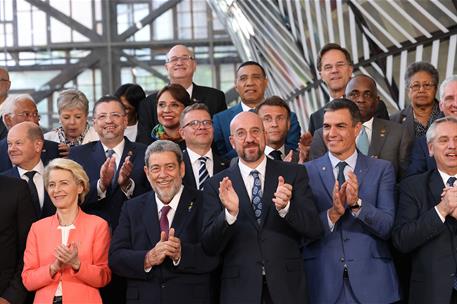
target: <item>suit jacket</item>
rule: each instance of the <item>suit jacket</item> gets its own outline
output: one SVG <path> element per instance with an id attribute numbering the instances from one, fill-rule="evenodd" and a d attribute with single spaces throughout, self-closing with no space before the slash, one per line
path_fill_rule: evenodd
<path id="1" fill-rule="evenodd" d="M 229 140 L 230 132 L 230 123 L 233 118 L 238 114 L 242 112 L 242 107 L 240 102 L 238 104 L 222 112 L 217 114 L 213 117 L 214 139 L 214 145 L 217 154 L 222 156 L 225 159 L 229 160 L 237 156 L 235 151 L 232 147 Z M 301 133 L 301 129 L 295 113 L 291 111 L 291 124 L 286 140 L 286 144 L 296 150 Z"/>
<path id="2" fill-rule="evenodd" d="M 185 166 L 185 175 L 183 179 L 183 184 L 188 186 L 194 189 L 198 189 L 198 181 L 195 180 L 195 178 L 191 162 L 187 150 L 183 150 L 183 159 Z M 213 175 L 214 175 L 228 167 L 228 163 L 220 159 L 219 155 L 218 157 L 213 151 Z"/>
<path id="3" fill-rule="evenodd" d="M 310 115 L 309 122 L 309 127 L 308 129 L 309 131 L 313 136 L 315 131 L 323 127 L 324 110 L 325 106 L 323 107 L 322 107 L 318 110 Z M 374 116 L 375 117 L 386 120 L 389 120 L 389 116 L 386 105 L 385 104 L 381 99 L 378 103 Z"/>
<path id="4" fill-rule="evenodd" d="M 395 210 L 395 200 L 394 196 L 395 178 L 392 166 L 388 161 L 370 158 L 359 153 L 354 172 L 357 176 L 359 187 L 358 196 L 363 201 L 358 217 L 353 216 L 348 207 L 343 216 L 336 222 L 332 233 L 329 227 L 327 216 L 327 211 L 332 205 L 332 193 L 335 182 L 332 166 L 328 154 L 309 162 L 305 163 L 309 175 L 310 185 L 318 210 L 320 218 L 325 228 L 325 234 L 322 239 L 307 245 L 303 250 L 305 269 L 308 276 L 308 285 L 311 303 L 335 303 L 343 288 L 343 277 L 344 265 L 347 265 L 349 278 L 354 295 L 360 303 L 392 303 L 400 299 L 398 279 L 389 249 L 389 240 L 394 220 Z"/>
<path id="5" fill-rule="evenodd" d="M 436 162 L 433 156 L 430 156 L 425 135 L 416 139 L 410 153 L 410 162 L 405 176 L 409 176 L 423 173 L 430 170 L 436 169 Z"/>
<path id="6" fill-rule="evenodd" d="M 138 132 L 137 141 L 147 145 L 152 143 L 151 132 L 154 126 L 158 124 L 156 105 L 157 101 L 157 90 L 140 103 L 138 114 L 139 114 Z M 227 107 L 225 99 L 225 95 L 222 91 L 210 87 L 202 86 L 193 83 L 193 87 L 191 99 L 194 104 L 198 102 L 203 103 L 208 107 L 211 116 L 219 112 L 224 111 Z"/>
<path id="7" fill-rule="evenodd" d="M 0 176 L 0 195 L 1 199 L 0 210 L 0 245 L 2 250 L 0 252 L 0 296 L 12 303 L 23 303 L 27 296 L 27 292 L 22 283 L 21 277 L 21 273 L 23 266 L 23 254 L 25 249 L 27 234 L 31 225 L 35 218 L 31 201 L 30 193 L 26 182 L 22 180 L 19 181 L 15 178 L 4 176 Z"/>
<path id="8" fill-rule="evenodd" d="M 287 146 L 285 146 L 285 156 L 287 156 L 291 150 L 292 152 L 292 156 L 291 163 L 293 163 L 297 164 L 299 160 L 299 152 Z M 238 164 L 239 156 L 232 158 L 230 162 L 230 166 L 234 166 L 234 165 Z M 267 157 L 269 157 L 268 155 Z"/>
<path id="9" fill-rule="evenodd" d="M 82 207 L 85 212 L 97 215 L 105 219 L 113 230 L 116 228 L 123 202 L 128 199 L 121 189 L 118 183 L 111 184 L 108 188 L 104 199 L 99 200 L 97 190 L 97 182 L 100 177 L 100 169 L 106 158 L 105 152 L 99 140 L 82 145 L 73 147 L 70 151 L 69 158 L 79 163 L 85 170 L 89 177 L 90 183 L 90 190 Z M 138 143 L 132 143 L 125 137 L 125 145 L 118 169 L 120 169 L 124 162 L 125 158 L 129 155 L 133 166 L 130 178 L 134 181 L 135 185 L 133 196 L 134 197 L 151 189 L 143 170 L 144 166 L 145 145 Z M 115 180 L 117 181 L 119 170 L 117 170 Z"/>
<path id="10" fill-rule="evenodd" d="M 27 239 L 27 245 L 24 255 L 24 267 L 22 276 L 25 287 L 31 291 L 36 291 L 34 303 L 52 303 L 59 281 L 62 281 L 62 292 L 63 302 L 76 304 L 81 303 L 103 303 L 98 289 L 108 284 L 111 278 L 111 271 L 108 266 L 108 252 L 110 240 L 110 231 L 107 223 L 99 217 L 87 214 L 80 210 L 74 222 L 75 229 L 71 230 L 69 236 L 67 245 L 75 241 L 78 245 L 78 254 L 81 264 L 78 272 L 74 272 L 72 268 L 68 267 L 61 271 L 57 272 L 52 279 L 49 274 L 49 265 L 55 261 L 54 249 L 62 242 L 61 232 L 58 228 L 59 222 L 56 215 L 43 219 L 33 224 Z"/>
<path id="11" fill-rule="evenodd" d="M 175 235 L 181 240 L 181 259 L 178 265 L 174 266 L 171 258 L 166 258 L 162 264 L 155 266 L 147 273 L 144 269 L 144 260 L 147 252 L 159 242 L 161 233 L 157 206 L 154 192 L 148 192 L 127 202 L 122 209 L 119 225 L 113 236 L 109 257 L 109 263 L 114 272 L 123 277 L 127 278 L 127 303 L 212 303 L 212 291 L 210 277 L 211 272 L 217 267 L 218 261 L 217 257 L 209 257 L 203 251 L 200 242 L 202 223 L 202 203 L 200 191 L 184 186 L 171 226 L 175 231 Z"/>
<path id="12" fill-rule="evenodd" d="M 220 303 L 224 304 L 245 303 L 261 303 L 263 269 L 270 294 L 274 303 L 307 303 L 307 295 L 306 281 L 301 254 L 301 250 L 304 240 L 315 239 L 321 236 L 323 229 L 316 212 L 316 208 L 312 199 L 308 184 L 308 178 L 304 167 L 294 164 L 267 159 L 262 200 L 262 209 L 261 224 L 257 222 L 251 202 L 246 188 L 240 172 L 239 166 L 233 166 L 212 177 L 205 186 L 204 197 L 205 216 L 202 243 L 207 253 L 220 255 L 223 262 L 222 266 Z M 239 212 L 236 220 L 232 225 L 228 225 L 222 203 L 219 198 L 219 183 L 225 177 L 229 177 L 239 198 Z M 278 176 L 283 176 L 286 182 L 293 186 L 292 197 L 287 214 L 283 219 L 278 213 L 272 200 L 278 184 Z"/>
<path id="13" fill-rule="evenodd" d="M 0 118 L 0 139 L 2 139 L 6 137 L 7 137 L 8 130 L 5 125 L 2 118 L 1 120 Z"/>
<path id="14" fill-rule="evenodd" d="M 32 203 L 36 219 L 41 219 L 52 215 L 55 214 L 56 209 L 51 200 L 45 188 L 44 195 L 43 207 L 37 204 Z M 1 173 L 0 174 L 17 178 L 21 178 L 17 167 L 13 167 Z"/>
<path id="15" fill-rule="evenodd" d="M 51 160 L 59 157 L 58 143 L 52 141 L 44 140 L 44 143 L 41 155 L 41 159 L 43 163 L 45 167 Z M 12 164 L 9 158 L 8 153 L 7 138 L 3 138 L 5 139 L 0 140 L 0 172 L 2 172 L 12 168 Z"/>
<path id="16" fill-rule="evenodd" d="M 409 160 L 409 154 L 411 143 L 411 139 L 405 129 L 400 124 L 374 117 L 372 128 L 372 136 L 368 152 L 368 156 L 370 157 L 382 159 L 390 161 L 394 167 L 397 177 L 401 177 L 404 176 Z M 327 152 L 327 148 L 324 142 L 323 135 L 323 129 L 321 128 L 314 133 L 310 151 L 310 160 L 320 157 Z"/>
<path id="17" fill-rule="evenodd" d="M 394 245 L 402 252 L 411 253 L 412 269 L 409 293 L 410 303 L 450 303 L 457 266 L 455 249 L 457 240 L 456 236 L 457 226 L 456 220 L 450 216 L 446 217 L 445 223 L 442 222 L 434 208 L 441 200 L 441 195 L 444 185 L 439 172 L 435 169 L 418 175 L 412 176 L 402 181 L 400 185 L 400 192 L 399 205 L 392 237 Z"/>

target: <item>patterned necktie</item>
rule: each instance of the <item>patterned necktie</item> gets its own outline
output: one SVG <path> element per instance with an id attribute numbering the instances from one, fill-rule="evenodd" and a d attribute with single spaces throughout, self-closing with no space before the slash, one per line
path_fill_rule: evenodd
<path id="1" fill-rule="evenodd" d="M 115 154 L 115 151 L 112 149 L 107 149 L 105 153 L 106 154 L 106 158 L 109 159 Z M 116 176 L 117 168 L 115 165 L 115 169 L 113 177 L 111 183 L 113 188 L 115 186 L 116 180 Z"/>
<path id="2" fill-rule="evenodd" d="M 338 170 L 337 180 L 340 188 L 344 183 L 345 182 L 344 169 L 348 164 L 346 162 L 342 161 L 337 164 Z"/>
<path id="3" fill-rule="evenodd" d="M 281 154 L 282 156 L 282 152 L 278 150 L 273 150 L 268 154 L 275 160 L 279 160 L 281 161 L 282 159 Z"/>
<path id="4" fill-rule="evenodd" d="M 256 218 L 258 223 L 260 224 L 261 217 L 262 213 L 262 200 L 261 202 L 262 196 L 261 182 L 260 179 L 258 170 L 254 170 L 250 172 L 250 175 L 252 175 L 254 179 L 254 181 L 252 189 L 252 203 Z"/>
<path id="5" fill-rule="evenodd" d="M 167 205 L 166 205 L 161 208 L 160 224 L 160 229 L 166 233 L 167 238 L 168 240 L 169 227 L 169 223 L 167 215 L 168 213 L 171 209 L 171 207 Z"/>
<path id="6" fill-rule="evenodd" d="M 106 153 L 106 158 L 111 158 L 115 152 L 113 149 L 110 149 L 106 150 L 105 155 Z"/>
<path id="7" fill-rule="evenodd" d="M 40 206 L 39 198 L 36 186 L 33 180 L 34 176 L 37 172 L 35 171 L 29 171 L 24 174 L 28 177 L 28 186 L 32 197 L 32 201 L 34 205 L 34 206 L 38 206 L 41 210 L 41 204 Z"/>
<path id="8" fill-rule="evenodd" d="M 456 177 L 451 176 L 447 181 L 447 185 L 451 187 L 453 187 L 455 182 L 457 179 Z"/>
<path id="9" fill-rule="evenodd" d="M 198 188 L 199 190 L 203 190 L 203 186 L 205 181 L 209 178 L 209 174 L 207 170 L 206 163 L 206 162 L 208 159 L 208 157 L 203 156 L 199 158 L 200 163 L 199 170 L 199 183 Z"/>
<path id="10" fill-rule="evenodd" d="M 362 127 L 361 131 L 357 140 L 357 147 L 359 151 L 365 155 L 368 155 L 369 145 L 368 136 L 366 132 L 366 127 L 362 125 Z"/>

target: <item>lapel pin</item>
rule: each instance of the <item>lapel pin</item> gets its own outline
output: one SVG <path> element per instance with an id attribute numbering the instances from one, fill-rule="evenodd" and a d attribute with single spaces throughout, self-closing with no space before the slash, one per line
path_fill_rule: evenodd
<path id="1" fill-rule="evenodd" d="M 324 167 L 323 165 L 322 170 L 325 171 L 326 169 L 325 165 Z"/>
<path id="2" fill-rule="evenodd" d="M 190 212 L 193 206 L 193 201 L 191 201 L 188 206 L 188 212 Z"/>

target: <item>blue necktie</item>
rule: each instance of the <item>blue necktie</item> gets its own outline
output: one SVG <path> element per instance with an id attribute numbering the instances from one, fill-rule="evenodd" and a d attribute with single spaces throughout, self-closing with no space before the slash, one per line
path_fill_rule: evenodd
<path id="1" fill-rule="evenodd" d="M 256 218 L 258 223 L 260 224 L 261 217 L 262 213 L 262 201 L 261 203 L 262 195 L 261 183 L 258 170 L 254 170 L 250 172 L 250 175 L 252 175 L 254 179 L 254 181 L 252 189 L 252 203 Z"/>
<path id="2" fill-rule="evenodd" d="M 369 145 L 368 136 L 366 132 L 365 126 L 362 125 L 362 128 L 360 132 L 359 136 L 357 140 L 357 147 L 361 153 L 365 154 L 363 155 L 368 155 Z"/>
<path id="3" fill-rule="evenodd" d="M 347 165 L 347 163 L 343 161 L 342 161 L 337 164 L 338 169 L 338 173 L 337 178 L 339 185 L 339 187 L 341 187 L 345 181 L 344 170 L 344 169 Z"/>
<path id="4" fill-rule="evenodd" d="M 203 189 L 203 185 L 205 181 L 209 178 L 209 174 L 207 170 L 206 163 L 206 162 L 208 159 L 208 157 L 203 156 L 199 158 L 200 163 L 199 170 L 199 182 L 198 189 L 201 190 Z"/>
<path id="5" fill-rule="evenodd" d="M 450 185 L 448 186 L 453 187 L 455 182 L 457 179 L 456 177 L 451 176 L 447 181 L 447 185 Z"/>

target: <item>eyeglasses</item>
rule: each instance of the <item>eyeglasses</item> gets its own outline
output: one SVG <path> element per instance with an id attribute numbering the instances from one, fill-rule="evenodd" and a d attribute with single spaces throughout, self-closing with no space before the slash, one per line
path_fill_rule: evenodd
<path id="1" fill-rule="evenodd" d="M 421 83 L 423 84 L 417 83 L 412 84 L 408 87 L 414 92 L 418 91 L 422 88 L 427 91 L 430 90 L 435 87 L 435 84 L 431 82 L 426 82 L 428 83 Z"/>
<path id="2" fill-rule="evenodd" d="M 204 128 L 208 128 L 212 127 L 212 121 L 210 120 L 201 120 L 203 121 L 197 120 L 192 120 L 183 126 L 182 128 L 189 126 L 193 129 L 197 129 L 201 127 L 202 125 Z"/>
<path id="3" fill-rule="evenodd" d="M 170 58 L 167 58 L 166 61 L 167 63 L 171 63 L 175 64 L 176 63 L 180 60 L 184 63 L 186 63 L 190 61 L 190 60 L 194 60 L 194 57 L 193 57 L 189 55 L 185 55 L 181 56 L 174 56 Z"/>
<path id="4" fill-rule="evenodd" d="M 14 113 L 15 116 L 30 118 L 40 118 L 40 116 L 38 112 L 22 112 L 20 113 Z"/>
<path id="5" fill-rule="evenodd" d="M 328 64 L 324 65 L 322 69 L 326 72 L 329 72 L 333 70 L 333 68 L 337 68 L 335 69 L 339 70 L 347 66 L 349 64 L 345 62 L 338 62 L 334 65 Z"/>
<path id="6" fill-rule="evenodd" d="M 252 128 L 248 131 L 244 129 L 240 129 L 236 130 L 232 136 L 234 136 L 238 139 L 243 140 L 245 140 L 249 131 L 249 134 L 253 137 L 257 138 L 262 134 L 263 130 L 259 128 Z"/>
<path id="7" fill-rule="evenodd" d="M 348 94 L 349 99 L 354 100 L 354 99 L 358 99 L 361 96 L 363 96 L 363 99 L 373 99 L 374 97 L 373 93 L 369 91 L 366 91 L 361 94 L 361 93 L 357 91 L 353 91 Z"/>
<path id="8" fill-rule="evenodd" d="M 117 120 L 123 117 L 124 115 L 124 114 L 116 112 L 111 112 L 113 113 L 101 113 L 96 116 L 95 119 L 102 121 L 106 121 L 109 118 L 115 120 Z"/>

